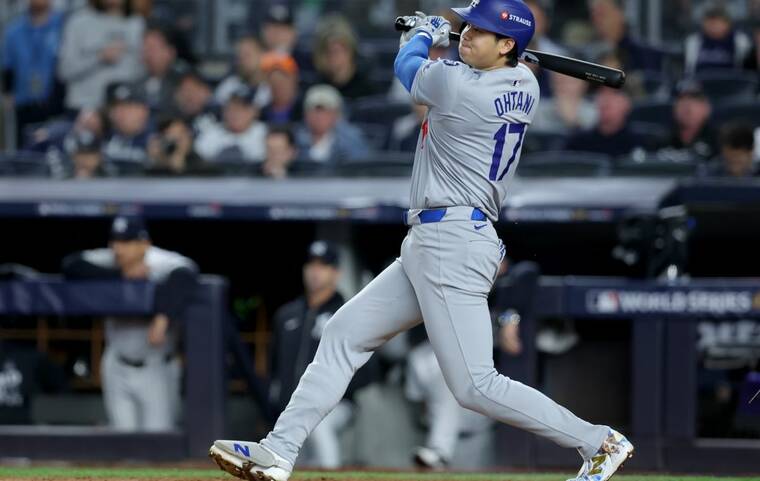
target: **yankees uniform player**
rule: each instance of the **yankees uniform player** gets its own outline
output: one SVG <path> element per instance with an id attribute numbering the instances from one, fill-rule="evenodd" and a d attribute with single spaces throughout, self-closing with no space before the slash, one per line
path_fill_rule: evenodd
<path id="1" fill-rule="evenodd" d="M 179 408 L 181 367 L 176 355 L 178 340 L 180 314 L 194 292 L 193 287 L 197 269 L 193 261 L 179 254 L 152 246 L 148 232 L 140 217 L 119 216 L 113 220 L 110 236 L 110 247 L 85 251 L 68 256 L 63 262 L 63 271 L 69 278 L 116 278 L 149 280 L 156 283 L 155 300 L 156 313 L 151 319 L 142 318 L 108 317 L 105 323 L 105 349 L 101 364 L 104 403 L 111 427 L 121 431 L 168 431 L 174 428 Z"/>
<path id="2" fill-rule="evenodd" d="M 450 391 L 462 406 L 579 451 L 584 461 L 576 479 L 587 481 L 607 481 L 634 450 L 628 439 L 606 426 L 589 424 L 536 390 L 496 373 L 492 356 L 492 332 L 487 300 L 505 250 L 493 227 L 519 160 L 522 143 L 539 101 L 539 86 L 530 70 L 516 61 L 534 35 L 534 18 L 522 0 L 473 0 L 469 7 L 452 9 L 465 23 L 458 51 L 463 62 L 427 59 L 430 46 L 447 46 L 451 26 L 443 17 L 427 17 L 418 12 L 414 29 L 402 34 L 400 50 L 394 65 L 397 76 L 416 102 L 430 107 L 421 130 L 412 173 L 410 209 L 404 219 L 410 228 L 402 244 L 400 257 L 344 306 L 328 322 L 315 357 L 271 433 L 260 443 L 216 440 L 209 453 L 223 470 L 244 479 L 287 481 L 304 440 L 325 415 L 339 402 L 352 376 L 386 340 L 422 321 Z"/>

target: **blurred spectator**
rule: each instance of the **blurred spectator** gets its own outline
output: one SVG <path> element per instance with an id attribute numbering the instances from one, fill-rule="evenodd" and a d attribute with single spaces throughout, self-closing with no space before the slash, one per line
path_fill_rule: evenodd
<path id="1" fill-rule="evenodd" d="M 182 67 L 177 64 L 177 52 L 174 42 L 173 33 L 166 27 L 155 24 L 147 27 L 143 37 L 142 56 L 146 72 L 146 76 L 138 84 L 146 95 L 148 104 L 153 112 L 164 111 L 172 106 L 174 93 L 180 80 Z"/>
<path id="2" fill-rule="evenodd" d="M 711 104 L 698 81 L 687 79 L 679 83 L 676 87 L 676 98 L 673 105 L 673 123 L 671 129 L 671 138 L 669 144 L 657 153 L 662 157 L 674 160 L 692 160 L 695 156 L 705 160 L 712 158 L 717 153 L 717 141 L 715 132 L 710 122 L 710 118 L 712 110 Z"/>
<path id="3" fill-rule="evenodd" d="M 151 281 L 155 283 L 155 314 L 150 318 L 107 318 L 105 326 L 105 349 L 101 363 L 102 387 L 106 411 L 111 427 L 124 431 L 168 431 L 174 428 L 179 410 L 181 367 L 177 355 L 180 326 L 186 306 L 195 292 L 197 268 L 193 261 L 179 254 L 153 246 L 142 218 L 121 216 L 114 219 L 111 227 L 109 248 L 95 249 L 69 255 L 62 262 L 63 273 L 69 278 L 86 279 L 121 279 L 137 281 Z"/>
<path id="4" fill-rule="evenodd" d="M 261 37 L 264 45 L 264 49 L 268 52 L 277 52 L 289 55 L 293 55 L 298 38 L 298 34 L 294 26 L 292 13 L 290 9 L 287 5 L 279 4 L 272 4 L 267 10 L 261 30 Z"/>
<path id="5" fill-rule="evenodd" d="M 189 125 L 180 117 L 169 116 L 159 120 L 157 127 L 157 133 L 150 138 L 148 145 L 148 154 L 151 164 L 148 173 L 154 175 L 178 175 L 202 172 L 203 162 L 193 148 L 193 133 Z"/>
<path id="6" fill-rule="evenodd" d="M 77 112 L 83 108 L 99 108 L 104 104 L 107 85 L 117 82 L 132 82 L 140 78 L 143 73 L 141 53 L 144 25 L 142 17 L 128 17 L 126 0 L 90 0 L 89 5 L 71 15 L 65 26 L 58 70 L 60 78 L 66 83 L 67 89 L 65 105 L 68 110 Z"/>
<path id="7" fill-rule="evenodd" d="M 75 143 L 73 139 L 76 134 L 82 132 L 90 132 L 99 138 L 103 138 L 105 127 L 105 121 L 101 112 L 97 110 L 82 109 L 73 121 L 66 119 L 58 119 L 49 121 L 32 131 L 23 144 L 23 149 L 38 152 L 45 152 L 56 151 L 62 153 L 70 154 L 73 150 Z"/>
<path id="8" fill-rule="evenodd" d="M 626 71 L 642 70 L 647 71 L 661 71 L 663 66 L 663 54 L 656 49 L 645 45 L 638 40 L 633 38 L 626 23 L 624 12 L 617 0 L 590 0 L 589 4 L 592 24 L 598 36 L 606 45 L 606 49 L 614 49 L 620 57 Z"/>
<path id="9" fill-rule="evenodd" d="M 525 2 L 533 14 L 535 21 L 535 31 L 531 47 L 541 51 L 563 55 L 568 53 L 567 49 L 548 37 L 548 33 L 551 27 L 551 22 L 547 12 L 548 3 L 544 0 L 526 0 Z"/>
<path id="10" fill-rule="evenodd" d="M 364 96 L 372 95 L 375 91 L 367 73 L 371 69 L 368 65 L 359 66 L 358 49 L 358 40 L 349 22 L 341 16 L 333 15 L 323 19 L 317 29 L 313 54 L 313 61 L 319 75 L 319 83 L 325 83 L 333 86 L 340 92 L 343 97 L 352 100 Z"/>
<path id="11" fill-rule="evenodd" d="M 63 14 L 51 9 L 51 0 L 30 0 L 27 12 L 8 24 L 3 37 L 2 57 L 3 93 L 8 96 L 8 103 L 14 107 L 17 139 L 17 145 L 21 146 L 25 127 L 30 124 L 39 123 L 60 112 L 61 108 L 60 98 L 61 92 L 55 76 L 58 54 L 63 26 Z"/>
<path id="12" fill-rule="evenodd" d="M 595 98 L 598 120 L 595 129 L 578 133 L 570 137 L 566 145 L 567 150 L 605 153 L 612 156 L 620 156 L 629 154 L 638 147 L 637 137 L 631 132 L 628 123 L 628 119 L 632 106 L 631 98 L 626 91 L 605 87 L 601 87 L 598 91 Z"/>
<path id="13" fill-rule="evenodd" d="M 752 26 L 752 47 L 750 51 L 746 56 L 743 65 L 746 70 L 754 71 L 760 74 L 760 20 L 756 20 Z"/>
<path id="14" fill-rule="evenodd" d="M 114 162 L 122 165 L 133 164 L 135 168 L 147 166 L 147 144 L 151 132 L 150 117 L 150 111 L 143 93 L 137 86 L 129 84 L 116 84 L 108 88 L 109 105 L 108 110 L 108 119 L 110 127 L 103 149 L 106 162 Z"/>
<path id="15" fill-rule="evenodd" d="M 186 8 L 188 1 L 161 0 L 157 2 L 153 0 L 129 0 L 130 12 L 141 17 L 147 21 L 158 22 L 172 32 L 172 42 L 177 54 L 177 58 L 184 63 L 195 65 L 197 60 L 192 50 L 192 40 L 197 34 L 197 28 L 194 17 L 196 13 L 192 8 Z"/>
<path id="16" fill-rule="evenodd" d="M 80 111 L 75 120 L 73 128 L 73 132 L 81 132 L 85 131 L 93 133 L 97 138 L 103 138 L 105 131 L 106 124 L 104 116 L 102 112 L 98 110 L 90 110 L 84 109 Z"/>
<path id="17" fill-rule="evenodd" d="M 174 97 L 175 105 L 196 136 L 206 126 L 214 123 L 218 121 L 220 116 L 219 111 L 219 107 L 215 100 L 210 86 L 196 70 L 192 69 L 187 69 L 181 76 Z"/>
<path id="18" fill-rule="evenodd" d="M 241 85 L 246 86 L 255 93 L 254 101 L 256 107 L 261 108 L 269 103 L 271 96 L 269 87 L 264 81 L 264 74 L 261 68 L 262 47 L 258 39 L 252 36 L 244 36 L 237 41 L 236 45 L 235 70 L 220 83 L 215 92 L 216 101 L 220 104 L 225 104 L 234 91 Z"/>
<path id="19" fill-rule="evenodd" d="M 258 120 L 259 110 L 254 104 L 255 93 L 246 85 L 241 84 L 232 92 L 223 108 L 223 119 L 222 123 L 209 124 L 202 129 L 196 139 L 195 148 L 199 155 L 206 161 L 231 161 L 260 162 L 264 160 L 265 150 L 266 125 Z"/>
<path id="20" fill-rule="evenodd" d="M 700 32 L 692 34 L 686 38 L 684 48 L 684 67 L 686 75 L 691 75 L 697 72 L 711 70 L 741 68 L 744 61 L 751 48 L 751 42 L 747 35 L 742 32 L 735 30 L 730 14 L 724 5 L 720 3 L 715 3 L 703 12 Z"/>
<path id="21" fill-rule="evenodd" d="M 0 425 L 24 425 L 32 423 L 32 406 L 34 398 L 41 393 L 49 393 L 62 391 L 67 386 L 64 371 L 60 366 L 54 363 L 44 354 L 31 349 L 13 345 L 6 342 L 0 341 Z"/>
<path id="22" fill-rule="evenodd" d="M 88 179 L 106 176 L 107 171 L 103 162 L 103 156 L 101 150 L 101 139 L 91 132 L 87 131 L 75 132 L 71 139 L 73 144 L 71 147 L 71 178 L 78 179 Z"/>
<path id="23" fill-rule="evenodd" d="M 625 89 L 633 100 L 639 99 L 649 96 L 644 84 L 644 79 L 653 77 L 648 72 L 636 70 L 634 71 L 626 71 Z M 625 70 L 622 60 L 617 50 L 607 50 L 601 52 L 597 58 L 596 63 L 620 70 Z M 671 85 L 666 84 L 662 86 L 666 91 L 660 93 L 660 97 L 670 98 Z M 652 92 L 656 95 L 658 92 Z"/>
<path id="24" fill-rule="evenodd" d="M 153 9 L 153 0 L 128 0 L 129 10 L 133 15 L 138 15 L 147 20 L 152 17 Z"/>
<path id="25" fill-rule="evenodd" d="M 758 171 L 753 161 L 755 135 L 754 130 L 750 125 L 742 123 L 731 123 L 722 127 L 719 135 L 720 151 L 719 158 L 707 170 L 707 175 L 715 176 L 741 178 L 758 176 Z"/>
<path id="26" fill-rule="evenodd" d="M 266 138 L 266 157 L 261 169 L 263 175 L 267 177 L 278 179 L 286 178 L 288 175 L 288 169 L 297 156 L 298 152 L 295 142 L 295 138 L 291 129 L 286 126 L 274 126 L 268 132 Z"/>
<path id="27" fill-rule="evenodd" d="M 428 111 L 427 106 L 420 104 L 413 104 L 411 113 L 399 118 L 394 121 L 391 132 L 391 136 L 389 144 L 389 150 L 396 151 L 411 152 L 415 151 L 417 147 L 420 130 Z"/>
<path id="28" fill-rule="evenodd" d="M 539 101 L 538 109 L 531 125 L 531 130 L 556 133 L 569 133 L 575 130 L 589 130 L 596 124 L 597 112 L 593 104 L 586 96 L 589 84 L 585 81 L 558 73 L 552 72 L 548 74 L 552 85 L 553 97 Z"/>
<path id="29" fill-rule="evenodd" d="M 296 133 L 296 140 L 302 159 L 307 160 L 328 163 L 333 163 L 345 160 L 358 160 L 368 157 L 369 149 L 362 133 L 358 128 L 346 122 L 342 117 L 343 101 L 341 95 L 335 88 L 328 85 L 317 85 L 310 88 L 306 93 L 304 103 L 304 124 Z"/>
<path id="30" fill-rule="evenodd" d="M 550 28 L 550 21 L 546 11 L 547 7 L 546 2 L 542 0 L 526 0 L 526 4 L 534 15 L 535 23 L 535 32 L 533 38 L 529 47 L 536 50 L 561 55 L 568 55 L 568 51 L 563 47 L 552 40 L 548 36 L 548 32 Z M 542 69 L 537 65 L 533 63 L 525 63 L 535 74 L 539 83 L 542 98 L 547 98 L 556 94 L 552 91 L 551 84 L 551 77 L 550 72 Z"/>
<path id="31" fill-rule="evenodd" d="M 271 101 L 262 111 L 261 119 L 270 124 L 281 124 L 301 121 L 303 115 L 302 108 L 303 99 L 300 97 L 298 67 L 294 59 L 286 54 L 274 53 L 267 53 L 262 58 L 262 69 L 271 91 Z"/>
<path id="32" fill-rule="evenodd" d="M 284 410 L 302 375 L 313 358 L 325 327 L 334 313 L 344 304 L 343 296 L 336 290 L 340 274 L 337 248 L 326 241 L 316 241 L 309 246 L 307 259 L 302 270 L 304 294 L 279 308 L 273 316 L 272 323 L 270 400 L 273 412 L 278 413 Z M 373 370 L 377 365 L 371 360 L 357 372 L 350 384 L 344 398 L 317 426 L 306 441 L 304 452 L 305 464 L 323 468 L 336 468 L 342 464 L 339 434 L 347 425 L 353 414 L 352 396 L 357 390 L 373 381 Z"/>

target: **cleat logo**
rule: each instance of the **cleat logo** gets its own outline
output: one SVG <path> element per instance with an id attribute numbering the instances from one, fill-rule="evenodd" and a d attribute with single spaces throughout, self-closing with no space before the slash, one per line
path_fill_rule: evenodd
<path id="1" fill-rule="evenodd" d="M 606 459 L 607 455 L 599 455 L 592 458 L 593 465 L 591 470 L 588 473 L 588 475 L 596 475 L 602 473 L 602 466 Z"/>
<path id="2" fill-rule="evenodd" d="M 241 444 L 236 443 L 233 445 L 234 451 L 235 453 L 239 453 L 247 457 L 250 457 L 250 447 L 241 445 Z"/>

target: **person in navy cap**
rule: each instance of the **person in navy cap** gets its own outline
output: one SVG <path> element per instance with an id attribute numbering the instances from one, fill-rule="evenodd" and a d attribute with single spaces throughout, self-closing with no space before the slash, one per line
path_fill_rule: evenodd
<path id="1" fill-rule="evenodd" d="M 715 156 L 718 151 L 717 133 L 711 121 L 712 105 L 703 88 L 702 83 L 695 79 L 689 78 L 679 81 L 674 90 L 674 98 L 669 143 L 657 153 L 661 158 L 684 162 L 703 162 Z"/>
<path id="2" fill-rule="evenodd" d="M 316 240 L 309 245 L 303 269 L 304 294 L 279 308 L 274 315 L 270 364 L 270 412 L 278 415 L 285 407 L 296 387 L 301 376 L 313 358 L 325 327 L 332 316 L 345 302 L 343 296 L 336 290 L 340 275 L 339 253 L 335 244 L 322 240 Z M 352 419 L 354 393 L 374 380 L 378 366 L 372 360 L 358 371 L 344 398 L 311 434 L 305 447 L 303 464 L 325 468 L 336 468 L 342 464 L 339 434 Z"/>
<path id="3" fill-rule="evenodd" d="M 272 4 L 267 9 L 261 29 L 261 36 L 266 50 L 291 55 L 294 53 L 298 38 L 297 30 L 294 24 L 294 19 L 290 7 L 283 4 Z"/>
<path id="4" fill-rule="evenodd" d="M 111 427 L 121 431 L 168 431 L 174 428 L 178 416 L 181 370 L 177 356 L 179 325 L 183 318 L 185 308 L 194 292 L 198 269 L 193 261 L 179 254 L 153 246 L 149 232 L 142 218 L 134 216 L 117 216 L 111 223 L 108 248 L 94 249 L 72 254 L 63 259 L 62 268 L 65 277 L 81 279 L 118 279 L 155 282 L 155 313 L 150 317 L 108 317 L 105 322 L 105 349 L 101 362 L 102 387 L 106 411 Z"/>
<path id="5" fill-rule="evenodd" d="M 124 83 L 110 85 L 107 90 L 109 104 L 108 111 L 108 118 L 111 128 L 103 149 L 105 160 L 117 166 L 121 174 L 128 174 L 140 172 L 145 168 L 148 159 L 147 146 L 151 131 L 150 116 L 150 111 L 145 94 L 138 86 Z"/>
<path id="6" fill-rule="evenodd" d="M 223 108 L 221 123 L 209 124 L 202 128 L 196 140 L 195 147 L 197 153 L 205 160 L 209 162 L 219 161 L 251 163 L 260 163 L 265 158 L 265 140 L 267 129 L 265 124 L 259 121 L 259 110 L 254 104 L 255 92 L 249 86 L 241 84 L 233 90 Z"/>

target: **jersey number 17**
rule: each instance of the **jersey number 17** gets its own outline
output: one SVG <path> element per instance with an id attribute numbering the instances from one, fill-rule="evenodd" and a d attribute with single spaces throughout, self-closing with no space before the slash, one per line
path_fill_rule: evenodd
<path id="1" fill-rule="evenodd" d="M 489 179 L 493 181 L 500 181 L 506 176 L 517 157 L 520 152 L 526 129 L 526 124 L 518 123 L 505 123 L 496 133 L 493 138 L 496 142 L 492 158 Z M 518 134 L 518 137 L 506 166 L 502 172 L 499 172 L 503 153 L 507 139 L 509 134 Z"/>

